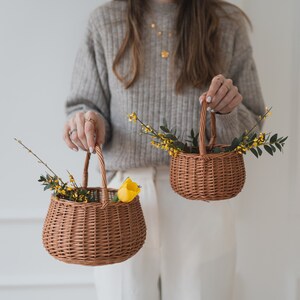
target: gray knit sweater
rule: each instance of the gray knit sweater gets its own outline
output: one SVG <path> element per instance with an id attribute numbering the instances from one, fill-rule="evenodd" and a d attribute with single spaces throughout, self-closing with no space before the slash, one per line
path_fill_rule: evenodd
<path id="1" fill-rule="evenodd" d="M 166 48 L 171 51 L 174 47 L 174 40 L 166 35 L 158 38 L 150 25 L 153 19 L 149 14 L 145 16 L 143 41 L 145 62 L 144 72 L 130 89 L 124 89 L 122 83 L 117 79 L 112 70 L 113 61 L 126 33 L 125 17 L 127 1 L 109 1 L 93 10 L 88 19 L 87 27 L 76 57 L 72 76 L 71 89 L 65 104 L 66 112 L 68 117 L 79 111 L 93 110 L 102 114 L 106 121 L 106 140 L 103 146 L 108 180 L 114 175 L 116 170 L 130 168 L 163 165 L 169 165 L 169 156 L 167 152 L 154 148 L 150 143 L 148 136 L 139 134 L 141 128 L 136 124 L 128 122 L 127 114 L 134 112 L 146 123 L 158 129 L 164 117 L 171 127 L 175 127 L 182 133 L 184 138 L 189 134 L 192 128 L 198 131 L 200 106 L 198 98 L 207 88 L 200 89 L 187 86 L 183 94 L 176 95 L 174 88 L 175 80 L 170 78 L 170 59 L 163 59 L 160 55 L 162 49 Z M 218 143 L 230 143 L 234 137 L 238 136 L 246 129 L 252 126 L 256 121 L 258 116 L 264 113 L 265 107 L 254 61 L 252 55 L 252 50 L 246 26 L 241 25 L 223 18 L 221 22 L 221 45 L 226 69 L 223 73 L 225 77 L 231 78 L 243 96 L 243 102 L 229 114 L 216 116 Z M 150 0 L 153 15 L 157 24 L 162 31 L 169 31 L 173 29 L 176 9 L 176 3 L 160 3 Z M 119 68 L 120 74 L 127 74 L 130 58 L 127 52 Z M 209 118 L 207 119 L 207 138 L 209 138 Z"/>

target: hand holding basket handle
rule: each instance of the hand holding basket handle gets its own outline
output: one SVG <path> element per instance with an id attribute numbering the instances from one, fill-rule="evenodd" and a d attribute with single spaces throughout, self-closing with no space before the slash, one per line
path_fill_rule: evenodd
<path id="1" fill-rule="evenodd" d="M 95 148 L 99 162 L 102 180 L 100 187 L 88 187 L 88 168 L 91 154 L 87 152 L 84 167 L 82 188 L 92 192 L 96 202 L 85 203 L 52 197 L 43 228 L 43 243 L 45 248 L 54 258 L 67 263 L 95 266 L 117 263 L 124 261 L 136 254 L 142 247 L 145 241 L 146 235 L 146 224 L 138 195 L 137 197 L 129 203 L 119 202 L 116 203 L 111 201 L 118 190 L 107 187 L 105 166 L 101 147 L 96 144 Z"/>
<path id="2" fill-rule="evenodd" d="M 77 152 L 79 148 L 84 151 L 88 151 L 91 153 L 95 152 L 95 146 L 96 144 L 100 145 L 104 143 L 105 139 L 105 121 L 103 116 L 98 113 L 94 111 L 89 111 L 85 112 L 78 112 L 67 121 L 64 127 L 64 131 L 63 138 L 69 148 Z"/>
<path id="3" fill-rule="evenodd" d="M 216 124 L 215 113 L 211 112 L 211 136 L 209 144 L 206 146 L 206 137 L 205 132 L 206 128 L 207 108 L 207 104 L 204 100 L 201 106 L 199 130 L 199 154 L 181 152 L 175 157 L 171 157 L 170 174 L 170 182 L 174 191 L 186 199 L 195 200 L 223 200 L 232 198 L 238 194 L 243 188 L 245 181 L 245 169 L 243 155 L 234 151 L 217 153 L 208 153 L 216 146 L 221 147 L 226 145 L 216 145 Z"/>

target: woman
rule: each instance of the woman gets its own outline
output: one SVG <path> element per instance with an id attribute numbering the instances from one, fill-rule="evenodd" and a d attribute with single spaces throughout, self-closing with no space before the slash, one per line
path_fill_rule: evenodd
<path id="1" fill-rule="evenodd" d="M 189 201 L 180 197 L 171 190 L 168 171 L 169 157 L 167 153 L 152 147 L 146 136 L 139 134 L 138 127 L 128 122 L 127 114 L 134 112 L 146 123 L 158 128 L 164 118 L 181 132 L 184 139 L 192 128 L 198 129 L 201 101 L 207 101 L 210 110 L 216 111 L 218 143 L 229 143 L 257 121 L 258 116 L 264 113 L 264 106 L 246 25 L 247 17 L 236 7 L 220 0 L 179 0 L 175 1 L 151 0 L 109 1 L 96 8 L 90 15 L 85 36 L 77 55 L 73 72 L 71 92 L 66 102 L 66 112 L 68 116 L 64 131 L 64 138 L 70 149 L 94 152 L 95 143 L 103 145 L 109 186 L 117 188 L 128 175 L 142 186 L 141 201 L 147 225 L 147 238 L 144 246 L 135 256 L 122 263 L 95 268 L 95 281 L 99 299 L 112 300 L 167 300 L 232 299 L 235 271 L 236 249 L 234 217 L 230 201 L 207 202 L 203 201 Z M 209 117 L 207 127 L 207 139 L 209 139 Z"/>

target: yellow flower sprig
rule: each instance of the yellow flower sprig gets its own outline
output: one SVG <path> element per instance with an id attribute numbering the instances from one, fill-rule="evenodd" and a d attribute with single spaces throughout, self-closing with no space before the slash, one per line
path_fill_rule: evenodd
<path id="1" fill-rule="evenodd" d="M 30 149 L 26 146 L 18 139 L 14 138 L 18 143 L 24 147 L 27 151 L 38 159 L 38 163 L 42 164 L 53 174 L 51 175 L 46 172 L 46 176 L 41 175 L 38 181 L 44 185 L 44 191 L 48 189 L 52 191 L 54 196 L 68 200 L 78 202 L 94 202 L 95 200 L 93 194 L 89 191 L 85 190 L 78 186 L 75 180 L 73 175 L 68 171 L 69 175 L 70 183 L 69 185 L 68 182 L 64 182 L 43 160 Z"/>
<path id="2" fill-rule="evenodd" d="M 246 152 L 250 150 L 257 158 L 263 154 L 262 148 L 267 151 L 272 156 L 276 151 L 277 148 L 281 152 L 283 148 L 288 137 L 278 137 L 278 134 L 271 135 L 271 133 L 267 133 L 260 132 L 259 134 L 253 133 L 257 126 L 268 117 L 271 116 L 271 108 L 266 107 L 266 111 L 264 115 L 259 117 L 258 122 L 248 131 L 246 130 L 243 134 L 238 140 L 238 144 L 234 150 L 240 154 L 246 154 Z M 233 145 L 234 143 L 236 141 L 233 141 Z"/>
<path id="3" fill-rule="evenodd" d="M 151 126 L 146 124 L 138 118 L 137 114 L 134 112 L 128 115 L 128 120 L 135 123 L 138 121 L 141 125 L 142 134 L 143 133 L 149 135 L 152 137 L 151 145 L 159 149 L 165 150 L 170 154 L 168 155 L 174 156 L 174 157 L 178 155 L 178 153 L 182 151 L 184 147 L 184 144 L 179 141 L 178 140 L 176 136 L 166 127 L 168 126 L 160 126 L 160 129 L 164 132 L 160 132 L 156 130 Z"/>
<path id="4" fill-rule="evenodd" d="M 262 149 L 266 150 L 271 156 L 275 153 L 277 148 L 281 152 L 288 137 L 278 137 L 278 134 L 268 134 L 261 132 L 257 135 L 254 131 L 267 117 L 271 115 L 271 109 L 267 108 L 263 116 L 259 116 L 258 120 L 254 126 L 249 130 L 247 130 L 239 137 L 234 138 L 229 146 L 221 146 L 223 147 L 216 146 L 209 150 L 212 153 L 218 153 L 235 151 L 240 154 L 246 154 L 248 150 L 253 153 L 257 158 L 263 154 Z M 155 130 L 149 125 L 144 124 L 138 117 L 136 113 L 134 112 L 128 115 L 129 121 L 138 122 L 142 125 L 142 132 L 151 136 L 152 138 L 151 144 L 157 148 L 168 151 L 171 156 L 177 156 L 178 152 L 191 153 L 199 153 L 198 140 L 200 134 L 195 134 L 193 129 L 191 130 L 191 134 L 186 142 L 191 143 L 189 145 L 180 141 L 175 134 L 170 131 L 164 120 L 164 125 L 159 127 L 163 132 L 161 133 Z"/>
<path id="5" fill-rule="evenodd" d="M 235 149 L 239 154 L 243 154 L 247 152 L 246 151 L 256 148 L 265 144 L 266 140 L 265 135 L 266 137 L 265 133 L 260 133 L 258 137 L 253 136 L 253 138 L 250 142 L 248 136 L 245 137 L 244 142 L 237 146 Z"/>
<path id="6" fill-rule="evenodd" d="M 53 195 L 61 199 L 65 199 L 71 201 L 88 203 L 86 202 L 96 202 L 95 198 L 93 194 L 90 190 L 83 189 L 82 187 L 78 186 L 73 175 L 67 170 L 69 177 L 69 182 L 65 182 L 41 159 L 30 149 L 24 145 L 21 141 L 15 138 L 15 140 L 25 148 L 31 154 L 37 158 L 39 163 L 43 164 L 52 174 L 41 175 L 38 181 L 44 185 L 44 191 L 48 189 L 52 191 Z M 127 203 L 131 202 L 139 193 L 141 187 L 134 182 L 129 178 L 127 178 L 118 191 L 115 196 L 112 200 L 112 202 L 117 202 L 119 201 Z"/>

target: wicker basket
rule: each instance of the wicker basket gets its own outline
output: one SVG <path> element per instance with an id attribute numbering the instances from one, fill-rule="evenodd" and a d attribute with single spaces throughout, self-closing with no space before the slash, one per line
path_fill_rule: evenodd
<path id="1" fill-rule="evenodd" d="M 46 250 L 55 258 L 66 263 L 95 266 L 118 263 L 127 260 L 139 251 L 142 247 L 145 241 L 146 235 L 146 225 L 138 195 L 133 201 L 127 203 L 110 201 L 117 191 L 116 189 L 107 188 L 105 167 L 101 149 L 97 144 L 96 152 L 99 159 L 103 186 L 102 188 L 87 188 L 88 180 L 88 168 L 90 157 L 90 153 L 87 154 L 84 167 L 83 180 L 83 188 L 92 191 L 98 202 L 88 203 L 82 203 L 51 197 L 51 201 L 43 228 L 43 244 Z"/>
<path id="2" fill-rule="evenodd" d="M 245 181 L 245 169 L 243 155 L 234 151 L 219 153 L 211 153 L 207 154 L 207 150 L 211 150 L 213 146 L 223 147 L 227 145 L 215 145 L 216 135 L 216 124 L 215 113 L 211 113 L 211 138 L 208 146 L 205 145 L 205 135 L 207 108 L 207 105 L 204 100 L 201 108 L 199 138 L 199 144 L 200 154 L 179 153 L 177 157 L 172 157 L 170 165 L 170 182 L 173 190 L 184 198 L 192 200 L 223 200 L 235 197 L 243 188 Z"/>

